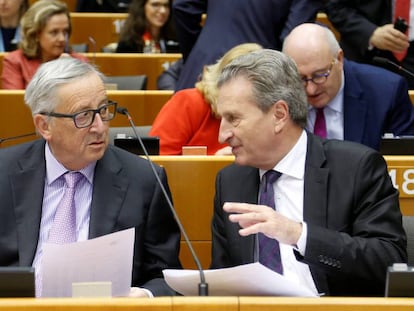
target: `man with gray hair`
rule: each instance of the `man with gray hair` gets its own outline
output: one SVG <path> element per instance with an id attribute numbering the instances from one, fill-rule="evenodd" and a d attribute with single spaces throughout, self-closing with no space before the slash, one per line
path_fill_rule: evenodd
<path id="1" fill-rule="evenodd" d="M 219 79 L 218 113 L 222 116 L 219 137 L 219 141 L 228 143 L 235 157 L 235 163 L 221 170 L 217 175 L 212 228 L 212 259 L 211 268 L 222 268 L 259 261 L 264 265 L 318 294 L 345 296 L 384 296 L 387 267 L 396 262 L 407 262 L 406 237 L 402 224 L 402 217 L 399 207 L 398 191 L 394 188 L 388 174 L 386 162 L 378 152 L 360 144 L 338 140 L 325 140 L 306 131 L 307 103 L 302 80 L 292 59 L 280 52 L 266 49 L 253 52 L 238 58 L 225 67 Z"/>
<path id="2" fill-rule="evenodd" d="M 385 69 L 370 65 L 356 63 L 345 59 L 343 52 L 331 30 L 318 24 L 306 23 L 294 28 L 284 41 L 283 52 L 288 55 L 295 61 L 308 97 L 309 118 L 306 128 L 311 131 L 325 138 L 347 140 L 357 142 L 379 150 L 382 137 L 386 132 L 396 136 L 405 135 L 414 135 L 414 107 L 409 98 L 407 82 L 404 78 Z"/>
<path id="3" fill-rule="evenodd" d="M 34 266 L 36 276 L 36 296 L 41 296 L 42 250 L 45 242 L 61 244 L 82 241 L 129 228 L 135 228 L 132 280 L 130 296 L 143 297 L 175 294 L 164 281 L 162 270 L 169 267 L 180 268 L 179 255 L 180 232 L 148 161 L 108 144 L 109 121 L 115 116 L 117 104 L 108 98 L 101 75 L 91 64 L 69 57 L 44 63 L 38 70 L 26 89 L 25 100 L 32 112 L 35 129 L 42 139 L 0 150 L 0 198 L 2 202 L 0 209 L 0 266 Z M 170 196 L 165 170 L 155 165 L 160 179 Z"/>

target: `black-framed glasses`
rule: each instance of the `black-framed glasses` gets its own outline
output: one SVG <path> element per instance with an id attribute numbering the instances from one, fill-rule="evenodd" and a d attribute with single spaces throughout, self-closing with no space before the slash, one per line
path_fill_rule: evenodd
<path id="1" fill-rule="evenodd" d="M 105 104 L 96 109 L 90 109 L 82 111 L 72 114 L 66 114 L 51 112 L 43 112 L 39 113 L 50 117 L 63 118 L 69 118 L 73 119 L 74 123 L 77 128 L 85 128 L 91 126 L 94 121 L 96 113 L 100 115 L 102 121 L 109 121 L 113 119 L 116 114 L 117 102 L 108 100 L 107 104 Z"/>
<path id="2" fill-rule="evenodd" d="M 325 83 L 331 72 L 334 64 L 335 64 L 336 60 L 334 59 L 333 59 L 327 71 L 323 73 L 318 74 L 314 74 L 311 78 L 302 77 L 302 79 L 304 86 L 307 86 L 308 82 L 310 81 L 317 85 L 319 85 Z"/>

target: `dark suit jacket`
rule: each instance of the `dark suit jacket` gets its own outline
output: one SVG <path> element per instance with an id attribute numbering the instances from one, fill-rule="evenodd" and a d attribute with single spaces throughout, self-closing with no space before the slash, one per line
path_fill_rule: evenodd
<path id="1" fill-rule="evenodd" d="M 326 5 L 325 10 L 328 17 L 333 26 L 337 29 L 341 36 L 340 43 L 346 57 L 351 60 L 367 63 L 371 61 L 374 55 L 386 57 L 390 59 L 395 60 L 392 53 L 378 50 L 372 51 L 368 51 L 369 39 L 376 28 L 383 25 L 388 24 L 392 22 L 392 0 L 329 0 Z"/>
<path id="2" fill-rule="evenodd" d="M 385 291 L 386 268 L 396 262 L 407 262 L 406 238 L 402 225 L 402 217 L 399 207 L 398 191 L 394 188 L 388 174 L 386 163 L 381 155 L 367 147 L 350 142 L 334 140 L 322 140 L 318 137 L 308 133 L 308 143 L 305 170 L 304 198 L 303 217 L 308 226 L 307 244 L 305 255 L 301 256 L 296 252 L 297 260 L 308 264 L 319 292 L 329 295 L 369 296 L 374 295 L 383 296 Z M 259 169 L 233 164 L 219 172 L 216 181 L 216 191 L 212 229 L 212 268 L 225 267 L 254 262 L 255 236 L 241 237 L 238 233 L 239 225 L 229 222 L 227 213 L 223 212 L 222 206 L 226 202 L 243 202 L 256 204 L 259 190 Z"/>
<path id="3" fill-rule="evenodd" d="M 162 268 L 180 268 L 178 256 L 180 239 L 180 233 L 172 214 L 164 198 L 147 161 L 132 154 L 110 145 L 101 160 L 96 163 L 90 217 L 89 239 L 125 229 L 135 227 L 135 239 L 133 265 L 132 286 L 140 286 L 151 290 L 154 295 L 169 295 L 174 294 L 162 278 Z M 0 266 L 31 266 L 34 258 L 39 234 L 45 175 L 44 140 L 36 141 L 0 150 L 0 196 L 1 200 L 0 211 Z M 169 193 L 165 171 L 157 166 L 157 171 L 164 185 Z"/>
<path id="4" fill-rule="evenodd" d="M 250 42 L 261 44 L 264 48 L 281 49 L 283 40 L 292 28 L 301 23 L 315 20 L 317 11 L 321 8 L 323 0 L 240 0 L 175 0 L 173 4 L 173 10 L 177 27 L 177 33 L 185 62 L 185 65 L 180 75 L 176 90 L 193 87 L 202 71 L 203 66 L 213 64 L 230 49 L 237 45 Z M 207 14 L 207 18 L 203 28 L 200 24 L 203 12 Z"/>
<path id="5" fill-rule="evenodd" d="M 384 69 L 369 65 L 361 64 L 345 60 L 344 65 L 345 80 L 344 95 L 344 139 L 364 144 L 378 150 L 380 145 L 381 139 L 384 133 L 392 133 L 395 135 L 414 135 L 414 107 L 411 102 L 408 92 L 408 86 L 406 80 L 400 76 Z"/>

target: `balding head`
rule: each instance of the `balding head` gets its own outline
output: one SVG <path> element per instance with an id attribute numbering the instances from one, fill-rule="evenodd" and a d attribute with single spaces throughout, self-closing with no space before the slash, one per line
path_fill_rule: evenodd
<path id="1" fill-rule="evenodd" d="M 306 91 L 309 103 L 318 108 L 326 106 L 335 97 L 339 90 L 342 82 L 343 54 L 337 41 L 334 34 L 328 28 L 318 24 L 308 23 L 304 23 L 294 28 L 286 38 L 283 47 L 283 52 L 292 58 L 296 63 L 299 72 L 303 79 L 307 80 L 306 85 Z M 319 84 L 309 80 L 318 75 L 326 75 L 326 80 Z"/>
<path id="2" fill-rule="evenodd" d="M 322 52 L 330 53 L 336 56 L 340 49 L 340 47 L 333 33 L 329 28 L 313 23 L 305 23 L 299 25 L 292 30 L 286 38 L 283 45 L 283 52 L 288 55 L 293 54 L 297 51 L 301 53 L 312 54 L 319 54 Z"/>

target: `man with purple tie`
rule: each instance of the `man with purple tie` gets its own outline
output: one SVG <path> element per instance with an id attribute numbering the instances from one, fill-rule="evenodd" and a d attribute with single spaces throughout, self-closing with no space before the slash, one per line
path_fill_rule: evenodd
<path id="1" fill-rule="evenodd" d="M 117 104 L 108 98 L 101 73 L 92 65 L 70 57 L 65 57 L 42 64 L 25 90 L 25 102 L 30 108 L 36 130 L 40 138 L 34 141 L 0 150 L 0 200 L 0 266 L 31 266 L 35 268 L 37 296 L 42 296 L 42 256 L 45 242 L 60 244 L 84 241 L 126 229 L 135 228 L 135 236 L 130 297 L 145 297 L 175 295 L 174 291 L 168 286 L 163 278 L 162 270 L 169 267 L 180 268 L 179 258 L 180 232 L 161 188 L 161 182 L 170 197 L 166 174 L 164 169 L 156 165 L 154 171 L 147 161 L 130 153 L 109 144 L 109 122 L 116 116 Z"/>
<path id="2" fill-rule="evenodd" d="M 212 226 L 212 259 L 211 268 L 229 267 L 258 261 L 269 268 L 306 287 L 314 293 L 335 296 L 384 296 L 387 267 L 396 262 L 407 262 L 406 237 L 402 224 L 402 217 L 399 207 L 398 191 L 394 188 L 388 173 L 386 162 L 378 152 L 360 144 L 339 140 L 322 139 L 305 130 L 307 115 L 307 101 L 302 80 L 293 61 L 283 53 L 274 50 L 264 49 L 241 56 L 225 67 L 218 81 L 219 92 L 217 106 L 221 120 L 219 140 L 228 143 L 235 157 L 235 163 L 221 170 L 217 175 Z"/>
<path id="3" fill-rule="evenodd" d="M 308 99 L 309 107 L 309 116 L 306 128 L 310 131 L 325 136 L 321 127 L 325 126 L 326 138 L 346 140 L 357 142 L 378 150 L 380 146 L 382 136 L 386 133 L 391 133 L 396 136 L 405 135 L 414 135 L 414 107 L 409 98 L 407 82 L 400 76 L 384 69 L 374 66 L 352 62 L 345 59 L 342 51 L 334 35 L 328 28 L 317 24 L 305 23 L 294 28 L 284 41 L 283 52 L 289 56 L 295 61 L 302 79 Z"/>

